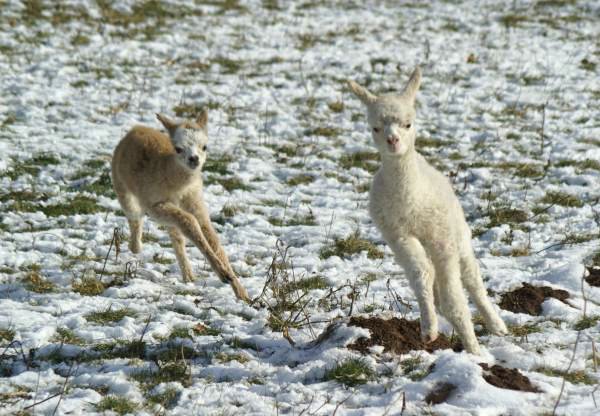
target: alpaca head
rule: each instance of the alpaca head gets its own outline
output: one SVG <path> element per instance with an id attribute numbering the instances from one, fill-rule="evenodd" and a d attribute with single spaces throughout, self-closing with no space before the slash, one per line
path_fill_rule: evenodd
<path id="1" fill-rule="evenodd" d="M 415 138 L 415 97 L 420 85 L 421 77 L 420 68 L 416 67 L 401 94 L 389 94 L 378 96 L 374 95 L 365 88 L 353 81 L 349 81 L 350 90 L 367 106 L 368 121 L 376 147 L 382 155 L 401 157 L 414 148 Z"/>
<path id="2" fill-rule="evenodd" d="M 197 169 L 201 169 L 207 157 L 207 144 L 208 140 L 207 133 L 207 128 L 208 114 L 204 109 L 195 121 L 186 121 L 179 123 L 175 122 L 161 114 L 156 114 L 158 119 L 168 131 L 174 150 L 177 161 L 185 168 L 193 171 Z"/>

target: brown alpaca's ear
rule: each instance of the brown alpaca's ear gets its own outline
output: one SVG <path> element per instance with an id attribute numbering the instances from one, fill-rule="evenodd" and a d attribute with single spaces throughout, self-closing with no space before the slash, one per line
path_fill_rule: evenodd
<path id="1" fill-rule="evenodd" d="M 197 116 L 196 122 L 202 129 L 206 130 L 207 128 L 208 117 L 208 113 L 207 109 L 203 109 L 201 113 Z"/>
<path id="2" fill-rule="evenodd" d="M 174 133 L 178 125 L 178 124 L 167 117 L 161 114 L 157 113 L 156 116 L 159 121 L 160 121 L 170 134 Z"/>

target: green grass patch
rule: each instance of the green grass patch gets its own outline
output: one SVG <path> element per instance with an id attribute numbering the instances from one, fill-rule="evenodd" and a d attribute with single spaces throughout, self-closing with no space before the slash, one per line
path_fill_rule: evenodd
<path id="1" fill-rule="evenodd" d="M 106 287 L 99 279 L 92 277 L 87 276 L 82 278 L 79 282 L 74 282 L 72 285 L 73 291 L 78 293 L 84 296 L 96 296 L 102 294 L 106 288 Z"/>
<path id="2" fill-rule="evenodd" d="M 548 376 L 555 377 L 563 378 L 567 381 L 574 384 L 580 384 L 593 385 L 597 383 L 595 379 L 586 374 L 584 370 L 580 370 L 574 371 L 568 373 L 564 371 L 560 370 L 553 369 L 545 367 L 541 367 L 534 370 Z"/>
<path id="3" fill-rule="evenodd" d="M 530 163 L 510 162 L 501 162 L 493 167 L 504 170 L 514 170 L 515 175 L 521 177 L 528 178 L 539 177 L 544 174 L 544 167 L 539 164 Z"/>
<path id="4" fill-rule="evenodd" d="M 247 191 L 254 189 L 252 187 L 244 183 L 240 178 L 236 177 L 229 178 L 220 178 L 215 180 L 229 192 L 231 192 L 237 189 Z"/>
<path id="5" fill-rule="evenodd" d="M 210 155 L 203 166 L 202 170 L 206 172 L 216 173 L 220 175 L 229 175 L 233 173 L 228 169 L 228 165 L 233 161 L 233 156 L 226 154 L 220 154 L 216 155 Z"/>
<path id="6" fill-rule="evenodd" d="M 325 380 L 332 380 L 340 383 L 347 387 L 352 387 L 364 384 L 375 378 L 375 373 L 363 359 L 347 359 L 326 372 L 325 375 Z"/>
<path id="7" fill-rule="evenodd" d="M 326 289 L 330 287 L 324 277 L 320 276 L 313 276 L 311 277 L 305 278 L 289 282 L 286 286 L 284 290 L 289 291 L 289 292 L 298 290 L 303 292 L 307 292 L 313 290 L 322 289 Z"/>
<path id="8" fill-rule="evenodd" d="M 498 206 L 490 210 L 489 217 L 489 222 L 488 227 L 493 227 L 498 226 L 502 224 L 519 224 L 524 222 L 529 219 L 528 213 L 522 210 L 517 209 L 509 207 L 502 206 Z"/>
<path id="9" fill-rule="evenodd" d="M 239 353 L 229 353 L 219 352 L 221 353 L 217 353 L 214 357 L 217 361 L 224 363 L 230 362 L 232 361 L 236 361 L 243 364 L 251 360 L 249 358 L 247 355 Z"/>
<path id="10" fill-rule="evenodd" d="M 541 328 L 536 324 L 526 324 L 522 325 L 509 325 L 508 328 L 509 332 L 514 336 L 521 337 L 525 337 L 530 334 L 537 333 L 541 332 Z"/>
<path id="11" fill-rule="evenodd" d="M 16 333 L 12 328 L 8 328 L 4 327 L 0 329 L 0 341 L 11 342 L 14 338 L 16 334 Z"/>
<path id="12" fill-rule="evenodd" d="M 358 152 L 344 155 L 340 158 L 339 163 L 342 168 L 346 169 L 350 169 L 354 167 L 360 168 L 366 170 L 371 173 L 375 172 L 379 167 L 380 157 L 378 152 L 362 151 L 363 152 Z"/>
<path id="13" fill-rule="evenodd" d="M 14 180 L 21 176 L 28 174 L 35 177 L 39 174 L 42 166 L 58 165 L 60 161 L 57 156 L 51 153 L 41 153 L 29 159 L 25 160 L 13 160 L 13 162 L 6 172 L 6 176 Z"/>
<path id="14" fill-rule="evenodd" d="M 336 137 L 341 134 L 341 130 L 337 128 L 329 126 L 320 126 L 305 130 L 304 134 L 307 136 L 313 136 L 332 137 Z"/>
<path id="15" fill-rule="evenodd" d="M 297 185 L 312 183 L 315 179 L 316 178 L 312 175 L 308 174 L 302 174 L 289 178 L 286 182 L 288 185 L 293 186 L 299 186 Z"/>
<path id="16" fill-rule="evenodd" d="M 118 322 L 127 316 L 131 317 L 135 317 L 136 313 L 132 310 L 128 308 L 123 308 L 115 310 L 114 311 L 110 306 L 107 310 L 89 313 L 84 316 L 87 321 L 102 325 L 105 325 Z"/>
<path id="17" fill-rule="evenodd" d="M 561 160 L 554 163 L 554 166 L 559 167 L 563 167 L 572 166 L 577 168 L 581 170 L 600 170 L 600 163 L 596 160 L 588 159 L 583 160 Z"/>
<path id="18" fill-rule="evenodd" d="M 170 387 L 162 392 L 148 395 L 147 398 L 148 402 L 152 404 L 159 405 L 167 409 L 173 408 L 177 404 L 180 394 L 177 389 Z"/>
<path id="19" fill-rule="evenodd" d="M 166 337 L 170 340 L 179 339 L 177 338 L 184 339 L 192 339 L 191 330 L 189 327 L 179 326 L 181 327 L 176 327 L 172 329 L 171 333 Z"/>
<path id="20" fill-rule="evenodd" d="M 93 198 L 78 194 L 71 198 L 70 198 L 64 202 L 52 205 L 42 206 L 37 205 L 38 210 L 50 217 L 57 217 L 63 215 L 67 216 L 76 215 L 82 215 L 93 214 L 106 211 L 105 209 L 98 205 L 96 200 Z"/>
<path id="21" fill-rule="evenodd" d="M 78 336 L 71 330 L 65 327 L 59 327 L 54 335 L 51 340 L 53 342 L 75 345 L 83 345 L 87 342 Z"/>
<path id="22" fill-rule="evenodd" d="M 119 415 L 134 414 L 139 408 L 138 404 L 124 397 L 114 395 L 110 395 L 105 397 L 99 402 L 95 406 L 97 410 L 102 412 L 109 411 L 115 412 Z"/>
<path id="23" fill-rule="evenodd" d="M 566 192 L 558 191 L 548 191 L 539 201 L 539 202 L 553 205 L 557 205 L 567 207 L 576 207 L 578 208 L 583 206 L 583 202 L 577 196 L 570 194 Z"/>
<path id="24" fill-rule="evenodd" d="M 37 293 L 51 293 L 56 291 L 56 287 L 55 284 L 45 279 L 41 274 L 39 269 L 35 269 L 30 270 L 23 279 L 23 282 L 27 290 Z"/>
<path id="25" fill-rule="evenodd" d="M 528 17 L 525 15 L 510 13 L 511 14 L 506 14 L 502 16 L 501 16 L 499 20 L 501 24 L 507 28 L 512 28 L 521 26 L 523 23 L 528 21 Z"/>
<path id="26" fill-rule="evenodd" d="M 186 364 L 184 361 L 173 361 L 165 363 L 156 369 L 150 369 L 137 372 L 132 375 L 132 378 L 140 383 L 143 389 L 147 391 L 150 390 L 159 384 L 167 382 L 179 382 L 185 387 L 189 387 L 192 383 L 190 368 Z"/>
<path id="27" fill-rule="evenodd" d="M 332 256 L 336 255 L 343 258 L 363 251 L 367 251 L 367 257 L 371 259 L 382 259 L 384 255 L 383 251 L 379 249 L 376 245 L 367 240 L 361 238 L 359 232 L 358 231 L 343 239 L 336 238 L 333 242 L 321 249 L 319 255 L 321 259 L 326 259 Z"/>
<path id="28" fill-rule="evenodd" d="M 280 218 L 276 217 L 271 217 L 267 219 L 272 225 L 281 227 L 282 226 L 302 226 L 300 225 L 312 226 L 317 225 L 316 219 L 313 213 L 311 212 L 304 215 L 295 215 L 291 217 L 284 217 Z"/>
<path id="29" fill-rule="evenodd" d="M 574 330 L 575 329 L 579 331 L 587 329 L 592 327 L 595 326 L 600 319 L 600 316 L 591 316 L 587 317 L 584 317 L 579 320 L 574 326 Z"/>

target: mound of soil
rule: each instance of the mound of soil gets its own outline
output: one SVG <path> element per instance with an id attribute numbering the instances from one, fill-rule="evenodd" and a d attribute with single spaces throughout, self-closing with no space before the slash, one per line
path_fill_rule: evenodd
<path id="1" fill-rule="evenodd" d="M 569 293 L 564 290 L 558 290 L 545 286 L 539 288 L 523 282 L 521 288 L 503 294 L 499 306 L 503 309 L 518 313 L 526 313 L 532 315 L 540 315 L 542 312 L 542 303 L 548 298 L 555 298 L 565 303 L 565 300 L 569 298 Z"/>
<path id="2" fill-rule="evenodd" d="M 452 393 L 456 388 L 457 386 L 453 384 L 449 383 L 442 383 L 435 386 L 433 390 L 429 392 L 425 398 L 425 402 L 432 405 L 438 404 L 446 401 Z"/>
<path id="3" fill-rule="evenodd" d="M 494 365 L 490 368 L 488 364 L 482 363 L 478 364 L 483 368 L 483 378 L 490 384 L 500 388 L 529 392 L 541 392 L 537 388 L 532 385 L 530 380 L 516 369 L 509 369 L 498 365 Z"/>
<path id="4" fill-rule="evenodd" d="M 591 286 L 599 287 L 600 285 L 600 268 L 589 267 L 588 269 L 589 275 L 585 277 L 585 281 Z"/>
<path id="5" fill-rule="evenodd" d="M 352 344 L 347 347 L 367 355 L 371 346 L 383 346 L 385 352 L 392 352 L 398 354 L 404 354 L 414 350 L 424 350 L 429 352 L 440 349 L 452 349 L 456 351 L 462 350 L 462 346 L 458 343 L 453 343 L 443 334 L 439 334 L 438 338 L 434 341 L 426 344 L 421 340 L 420 325 L 418 320 L 410 321 L 403 319 L 394 318 L 387 320 L 375 317 L 366 318 L 360 317 L 352 317 L 348 324 L 354 326 L 370 329 L 371 338 L 362 337 Z"/>

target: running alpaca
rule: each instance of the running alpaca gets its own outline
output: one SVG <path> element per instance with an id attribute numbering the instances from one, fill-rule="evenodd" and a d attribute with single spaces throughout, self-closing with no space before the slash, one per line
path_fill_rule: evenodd
<path id="1" fill-rule="evenodd" d="M 249 301 L 248 294 L 237 278 L 221 245 L 218 236 L 212 226 L 207 208 L 202 197 L 202 182 L 201 169 L 206 159 L 208 114 L 205 109 L 198 117 L 196 121 L 177 123 L 162 115 L 157 114 L 158 119 L 168 131 L 168 136 L 155 129 L 142 126 L 134 126 L 120 142 L 115 149 L 112 161 L 112 179 L 115 192 L 128 220 L 131 234 L 129 245 L 132 252 L 139 253 L 142 247 L 143 216 L 147 214 L 161 224 L 167 226 L 184 281 L 193 281 L 192 268 L 185 251 L 185 237 L 192 241 L 208 260 L 212 268 L 223 282 L 230 284 L 236 296 L 245 301 Z"/>
<path id="2" fill-rule="evenodd" d="M 382 165 L 374 177 L 371 187 L 369 208 L 371 217 L 395 255 L 396 261 L 404 268 L 419 305 L 421 314 L 421 331 L 424 342 L 431 342 L 438 337 L 438 322 L 435 308 L 449 320 L 459 335 L 467 352 L 476 354 L 480 352 L 463 287 L 467 290 L 484 319 L 486 327 L 493 333 L 499 335 L 508 333 L 506 327 L 489 300 L 481 278 L 479 267 L 471 245 L 471 232 L 466 222 L 462 208 L 448 180 L 430 165 L 415 149 L 415 97 L 420 85 L 421 73 L 417 66 L 402 93 L 377 96 L 350 80 L 348 86 L 367 108 L 368 120 L 375 145 L 381 156 Z"/>

